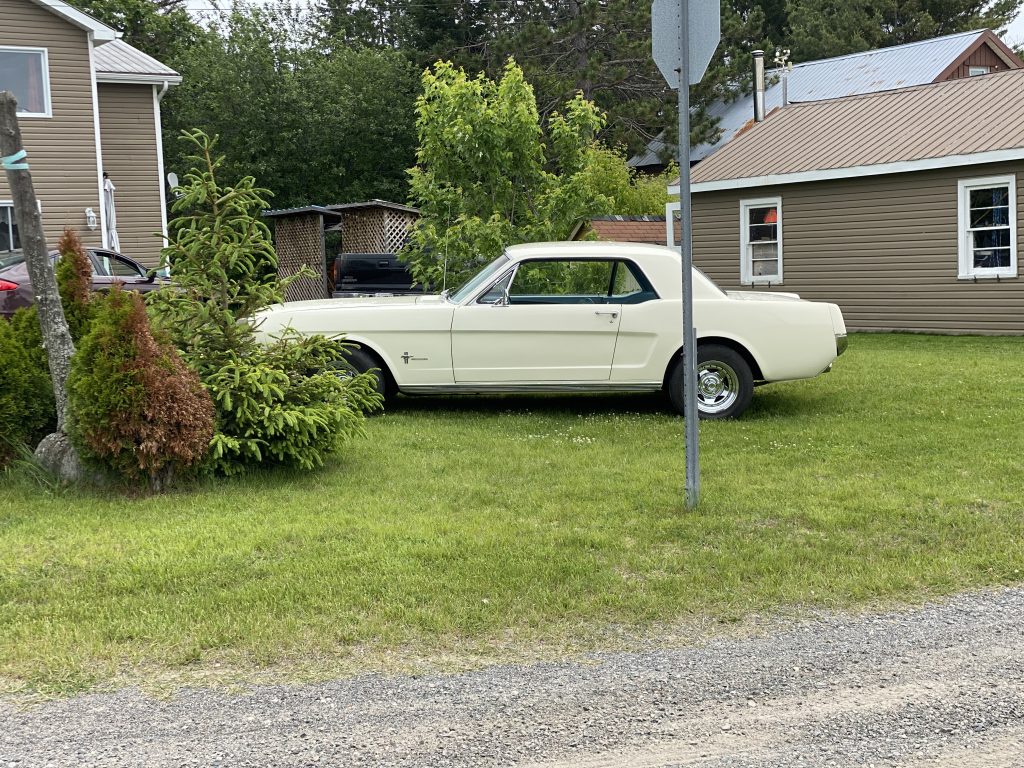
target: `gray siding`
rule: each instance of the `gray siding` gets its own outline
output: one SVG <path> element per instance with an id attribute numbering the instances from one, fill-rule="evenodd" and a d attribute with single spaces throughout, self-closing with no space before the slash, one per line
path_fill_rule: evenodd
<path id="1" fill-rule="evenodd" d="M 694 194 L 694 262 L 725 289 L 793 291 L 808 299 L 829 301 L 841 305 L 848 327 L 854 330 L 897 330 L 950 333 L 1024 334 L 1024 161 L 842 180 Z M 1015 173 L 1017 196 L 1018 269 L 1021 276 L 1014 279 L 966 281 L 958 279 L 957 184 L 959 179 Z M 749 288 L 740 284 L 740 199 L 773 196 L 782 197 L 784 284 Z"/>
<path id="2" fill-rule="evenodd" d="M 54 245 L 66 225 L 78 230 L 87 245 L 100 245 L 102 238 L 100 227 L 92 232 L 85 227 L 85 208 L 92 208 L 99 217 L 100 206 L 88 38 L 87 33 L 27 0 L 0 0 L 0 44 L 48 48 L 52 118 L 22 118 L 20 124 L 37 195 L 41 202 L 45 232 L 50 243 Z M 6 180 L 0 173 L 0 200 L 11 200 Z"/>
<path id="3" fill-rule="evenodd" d="M 108 173 L 116 188 L 115 196 L 117 231 L 122 252 L 150 267 L 158 266 L 162 242 L 159 236 L 162 228 L 161 208 L 163 204 L 157 145 L 157 129 L 154 111 L 153 87 L 146 85 L 112 84 L 100 83 L 99 88 L 100 120 L 104 170 Z"/>

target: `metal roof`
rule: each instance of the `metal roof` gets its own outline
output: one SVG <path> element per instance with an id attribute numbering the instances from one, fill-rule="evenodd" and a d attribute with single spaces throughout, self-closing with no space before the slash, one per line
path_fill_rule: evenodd
<path id="1" fill-rule="evenodd" d="M 790 103 L 832 99 L 932 83 L 956 60 L 984 36 L 994 40 L 993 47 L 1002 46 L 1001 41 L 988 30 L 974 30 L 907 44 L 796 64 L 788 76 L 788 95 Z M 690 149 L 691 164 L 703 160 L 727 144 L 739 132 L 753 122 L 752 96 L 746 94 L 731 102 L 720 100 L 709 105 L 708 114 L 719 120 L 720 138 L 715 142 L 701 144 Z M 765 95 L 766 113 L 782 106 L 781 70 L 776 69 L 766 72 L 767 85 Z M 629 164 L 637 166 L 658 164 L 658 152 L 663 152 L 665 145 L 661 136 L 650 143 L 644 153 L 631 159 Z M 672 158 L 676 155 L 674 146 L 668 149 Z"/>
<path id="2" fill-rule="evenodd" d="M 333 204 L 324 207 L 332 211 L 347 211 L 371 208 L 384 208 L 397 211 L 410 213 L 419 214 L 419 209 L 404 205 L 378 199 L 373 199 L 368 201 L 340 204 Z"/>
<path id="3" fill-rule="evenodd" d="M 899 90 L 792 105 L 776 111 L 767 119 L 741 134 L 721 150 L 693 168 L 694 191 L 711 188 L 717 181 L 754 180 L 748 184 L 729 183 L 732 187 L 809 180 L 808 173 L 839 174 L 840 169 L 857 169 L 866 173 L 917 169 L 921 162 L 950 158 L 946 165 L 960 165 L 1000 152 L 1024 155 L 1024 70 L 1016 69 L 979 77 L 963 78 Z"/>
<path id="4" fill-rule="evenodd" d="M 98 82 L 160 83 L 167 82 L 173 84 L 180 83 L 182 78 L 176 71 L 168 67 L 149 55 L 121 40 L 114 40 L 96 48 L 94 52 L 94 64 Z"/>
<path id="5" fill-rule="evenodd" d="M 278 209 L 266 210 L 261 213 L 264 218 L 279 218 L 310 213 L 317 213 L 330 216 L 336 219 L 342 215 L 328 207 L 312 205 L 306 206 L 282 209 Z"/>

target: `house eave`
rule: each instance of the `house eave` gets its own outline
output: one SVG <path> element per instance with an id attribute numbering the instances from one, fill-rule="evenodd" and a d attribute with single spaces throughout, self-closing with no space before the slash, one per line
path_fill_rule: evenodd
<path id="1" fill-rule="evenodd" d="M 32 0 L 37 4 L 57 15 L 74 25 L 88 31 L 91 35 L 94 42 L 98 44 L 115 40 L 120 37 L 120 33 L 90 16 L 78 10 L 62 0 Z"/>
<path id="2" fill-rule="evenodd" d="M 1024 146 L 977 153 L 904 161 L 784 174 L 772 174 L 752 177 L 716 180 L 691 184 L 691 193 L 696 193 L 824 181 L 912 172 L 993 163 L 1024 160 Z M 679 195 L 679 184 L 668 187 L 668 195 Z"/>
<path id="3" fill-rule="evenodd" d="M 182 81 L 182 76 L 177 74 L 173 75 L 146 74 L 130 73 L 116 73 L 96 72 L 96 78 L 98 83 L 142 84 L 143 85 L 179 85 Z"/>

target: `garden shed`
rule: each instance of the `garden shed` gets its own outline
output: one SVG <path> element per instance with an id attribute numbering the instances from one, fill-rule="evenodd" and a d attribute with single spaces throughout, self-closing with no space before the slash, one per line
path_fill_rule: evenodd
<path id="1" fill-rule="evenodd" d="M 304 266 L 314 270 L 318 277 L 296 280 L 288 288 L 286 300 L 291 301 L 329 298 L 332 292 L 333 270 L 328 264 L 325 234 L 329 232 L 340 234 L 340 253 L 381 254 L 395 255 L 405 245 L 411 228 L 419 217 L 419 209 L 383 200 L 374 199 L 369 201 L 321 206 L 316 205 L 265 211 L 263 215 L 274 222 L 274 237 L 278 258 L 278 272 L 281 277 L 293 276 Z"/>

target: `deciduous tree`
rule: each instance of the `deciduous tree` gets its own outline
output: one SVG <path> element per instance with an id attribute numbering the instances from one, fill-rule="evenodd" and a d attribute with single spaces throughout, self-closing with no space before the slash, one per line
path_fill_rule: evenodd
<path id="1" fill-rule="evenodd" d="M 509 60 L 500 79 L 492 80 L 483 74 L 473 77 L 447 61 L 423 74 L 423 93 L 417 104 L 418 151 L 417 164 L 410 172 L 413 202 L 422 212 L 405 253 L 419 282 L 454 286 L 513 243 L 567 239 L 579 222 L 591 216 L 614 213 L 660 213 L 664 210 L 666 178 L 660 179 L 660 188 L 638 183 L 621 154 L 607 148 L 596 139 L 606 119 L 593 103 L 578 94 L 549 119 L 547 144 L 532 89 L 515 62 Z"/>

